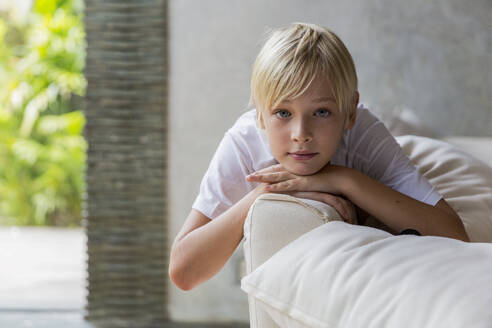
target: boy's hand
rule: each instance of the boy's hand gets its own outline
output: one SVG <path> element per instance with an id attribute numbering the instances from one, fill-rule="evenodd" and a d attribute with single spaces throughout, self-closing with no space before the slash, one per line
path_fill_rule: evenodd
<path id="1" fill-rule="evenodd" d="M 261 182 L 267 184 L 264 189 L 268 192 L 288 194 L 295 197 L 313 199 L 327 204 L 334 207 L 337 212 L 341 215 L 344 221 L 353 224 L 357 224 L 357 216 L 355 206 L 348 200 L 341 196 L 335 195 L 341 193 L 338 189 L 330 186 L 331 178 L 335 176 L 334 174 L 339 167 L 328 165 L 316 174 L 308 176 L 299 176 L 289 172 L 281 164 L 277 164 L 258 171 L 246 177 L 247 181 Z"/>
<path id="2" fill-rule="evenodd" d="M 297 175 L 290 172 L 285 169 L 282 164 L 276 164 L 253 173 L 246 177 L 247 181 L 258 182 L 268 184 L 266 187 L 267 191 L 274 192 L 297 191 L 312 191 L 323 192 L 341 196 L 343 193 L 341 188 L 344 184 L 344 180 L 349 169 L 344 167 L 328 164 L 315 174 L 309 175 Z"/>

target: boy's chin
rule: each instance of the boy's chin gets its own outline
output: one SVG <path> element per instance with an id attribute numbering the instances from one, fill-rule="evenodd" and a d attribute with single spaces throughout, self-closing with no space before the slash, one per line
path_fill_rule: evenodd
<path id="1" fill-rule="evenodd" d="M 293 165 L 283 164 L 284 168 L 288 171 L 296 175 L 303 176 L 313 175 L 322 169 L 322 167 L 303 165 Z"/>

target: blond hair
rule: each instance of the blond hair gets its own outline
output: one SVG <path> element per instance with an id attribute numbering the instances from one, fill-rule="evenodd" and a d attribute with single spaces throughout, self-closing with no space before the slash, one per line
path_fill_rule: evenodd
<path id="1" fill-rule="evenodd" d="M 312 24 L 295 23 L 286 28 L 274 30 L 265 43 L 259 53 L 254 64 L 251 81 L 251 104 L 256 107 L 257 118 L 262 128 L 261 119 L 262 111 L 275 107 L 282 101 L 295 98 L 302 95 L 318 77 L 328 78 L 333 87 L 333 93 L 339 109 L 346 119 L 352 115 L 355 109 L 354 103 L 357 90 L 357 77 L 352 57 L 343 43 L 336 34 L 324 27 Z"/>

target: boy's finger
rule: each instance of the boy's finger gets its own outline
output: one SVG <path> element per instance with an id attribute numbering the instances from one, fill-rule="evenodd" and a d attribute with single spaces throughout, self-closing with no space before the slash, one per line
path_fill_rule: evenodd
<path id="1" fill-rule="evenodd" d="M 351 217 L 349 209 L 347 207 L 345 202 L 340 197 L 325 193 L 323 196 L 324 199 L 323 202 L 333 207 L 338 213 L 341 217 L 344 222 L 352 223 L 353 221 Z"/>
<path id="2" fill-rule="evenodd" d="M 275 172 L 283 171 L 285 170 L 283 166 L 280 164 L 277 164 L 270 166 L 257 171 L 249 175 L 258 174 L 272 173 Z"/>
<path id="3" fill-rule="evenodd" d="M 248 182 L 249 181 L 257 181 L 261 182 L 270 183 L 279 182 L 294 178 L 290 173 L 286 171 L 281 171 L 283 172 L 278 172 L 259 174 L 254 174 L 247 177 Z"/>
<path id="4" fill-rule="evenodd" d="M 288 180 L 271 184 L 266 186 L 266 190 L 275 192 L 292 191 L 296 190 L 297 188 L 295 184 L 294 180 L 290 179 L 291 180 Z"/>

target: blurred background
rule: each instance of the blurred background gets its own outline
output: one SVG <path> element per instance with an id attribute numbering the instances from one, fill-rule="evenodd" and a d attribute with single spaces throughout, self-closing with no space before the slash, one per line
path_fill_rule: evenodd
<path id="1" fill-rule="evenodd" d="M 87 146 L 82 134 L 85 119 L 81 111 L 80 98 L 85 93 L 86 81 L 82 73 L 85 57 L 84 31 L 82 21 L 82 1 L 65 1 L 64 5 L 57 8 L 57 1 L 37 1 L 33 4 L 28 0 L 5 2 L 0 13 L 0 82 L 2 86 L 0 93 L 0 164 L 0 221 L 2 225 L 58 226 L 71 227 L 81 226 L 81 196 L 84 189 L 83 171 Z"/>
<path id="2" fill-rule="evenodd" d="M 49 327 L 55 322 L 82 326 L 82 312 L 85 302 L 85 279 L 86 237 L 81 227 L 82 215 L 82 196 L 85 189 L 83 176 L 86 157 L 87 144 L 82 135 L 85 121 L 81 104 L 87 83 L 82 71 L 85 59 L 85 49 L 82 1 L 59 1 L 1 0 L 0 6 L 0 259 L 2 264 L 0 271 L 0 327 Z"/>
<path id="3" fill-rule="evenodd" d="M 492 58 L 492 1 L 484 0 L 391 1 L 387 0 L 311 1 L 212 0 L 204 2 L 188 0 L 0 0 L 0 264 L 0 327 L 175 327 L 188 323 L 197 326 L 248 326 L 247 295 L 239 289 L 243 271 L 242 244 L 218 275 L 191 291 L 183 292 L 172 285 L 167 276 L 168 249 L 187 216 L 209 162 L 224 133 L 248 107 L 251 66 L 269 30 L 298 21 L 325 25 L 337 33 L 351 52 L 357 68 L 361 100 L 382 117 L 407 107 L 435 135 L 492 136 L 491 74 Z"/>

